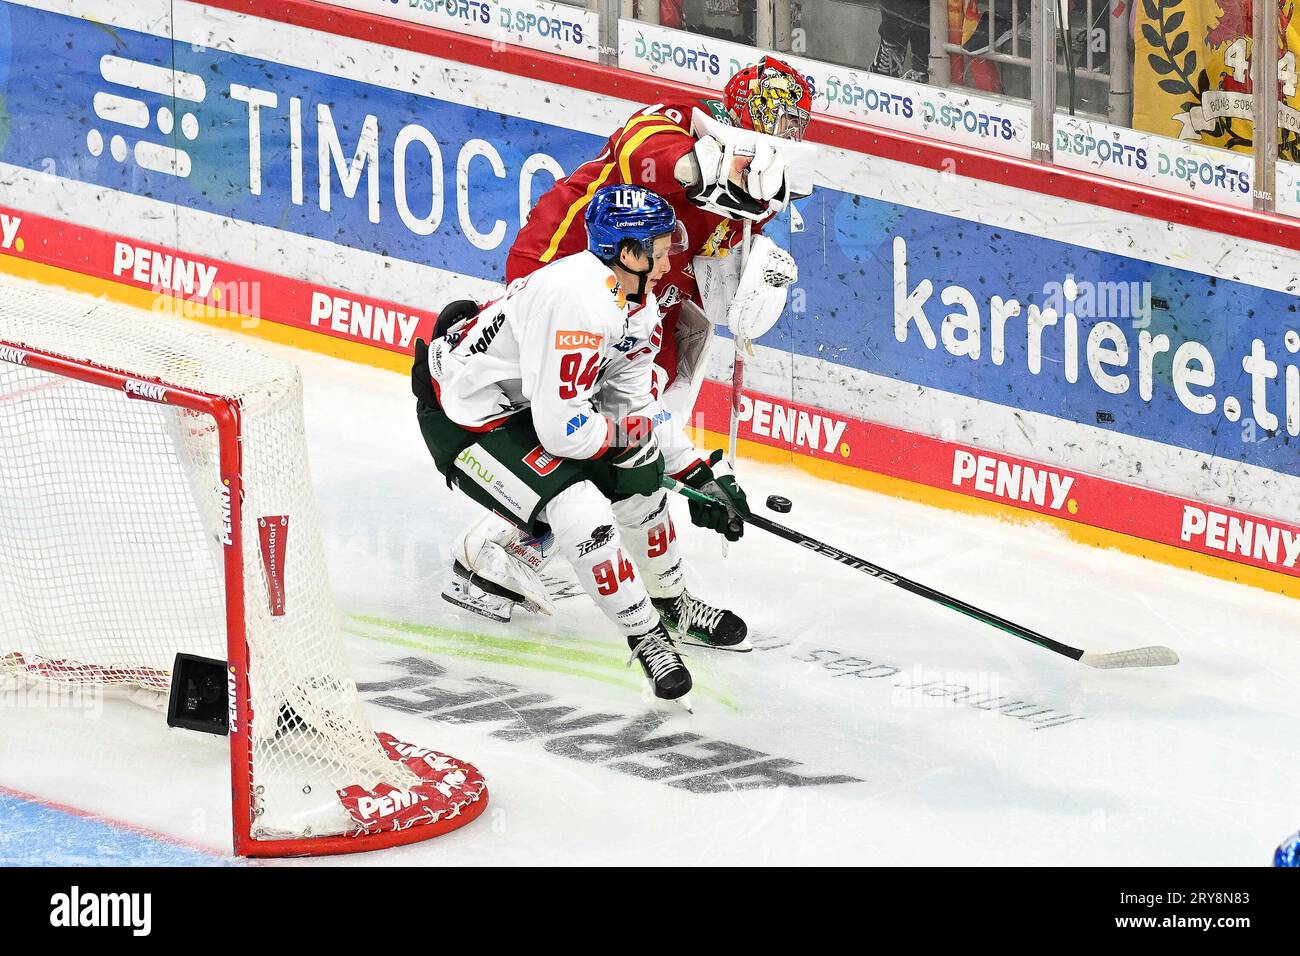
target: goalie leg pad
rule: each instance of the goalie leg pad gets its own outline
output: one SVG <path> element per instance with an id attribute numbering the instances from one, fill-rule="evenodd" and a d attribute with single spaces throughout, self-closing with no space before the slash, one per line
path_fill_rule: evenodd
<path id="1" fill-rule="evenodd" d="M 494 619 L 506 621 L 510 619 L 509 609 L 502 610 L 501 599 L 509 598 L 512 605 L 517 604 L 534 613 L 553 614 L 554 609 L 539 575 L 553 553 L 549 535 L 539 537 L 526 534 L 493 513 L 485 513 L 459 536 L 452 546 L 453 572 L 443 596 L 449 601 Z"/>
<path id="2" fill-rule="evenodd" d="M 661 403 L 681 420 L 689 420 L 695 405 L 707 370 L 709 350 L 713 337 L 713 325 L 694 302 L 687 300 L 681 303 L 676 322 L 672 331 L 677 346 L 676 376 L 661 392 Z"/>
<path id="3" fill-rule="evenodd" d="M 458 561 L 453 564 L 451 578 L 442 593 L 443 599 L 452 604 L 495 621 L 506 623 L 511 620 L 514 607 L 521 602 L 521 595 L 501 588 L 476 575 Z"/>
<path id="4" fill-rule="evenodd" d="M 734 297 L 727 311 L 727 326 L 738 340 L 754 340 L 766 333 L 778 320 L 786 305 L 789 286 L 798 280 L 797 266 L 789 253 L 779 247 L 766 236 L 758 235 L 752 238 L 749 254 Z"/>

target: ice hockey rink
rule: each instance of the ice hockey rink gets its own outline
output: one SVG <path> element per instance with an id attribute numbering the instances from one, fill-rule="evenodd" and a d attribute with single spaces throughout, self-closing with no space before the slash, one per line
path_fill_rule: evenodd
<path id="1" fill-rule="evenodd" d="M 450 542 L 470 516 L 469 503 L 444 487 L 416 430 L 408 382 L 400 375 L 268 345 L 303 368 L 311 465 L 335 593 L 345 616 L 352 663 L 376 729 L 472 760 L 487 776 L 492 802 L 480 820 L 428 843 L 353 856 L 272 865 L 683 864 L 1267 865 L 1278 842 L 1299 825 L 1300 605 L 1287 598 L 1073 542 L 1052 529 L 957 514 L 815 479 L 789 467 L 742 462 L 739 473 L 753 503 L 779 492 L 795 504 L 785 523 L 1076 646 L 1098 651 L 1165 643 L 1182 657 L 1176 667 L 1101 672 L 1049 653 L 752 529 L 725 557 L 718 537 L 690 527 L 683 501 L 673 503 L 695 591 L 747 619 L 756 647 L 749 655 L 689 648 L 695 713 L 652 699 L 608 623 L 555 565 L 558 614 L 497 625 L 440 600 Z M 166 728 L 160 714 L 115 698 L 52 708 L 12 687 L 5 690 L 0 741 L 0 864 L 235 863 L 230 851 L 229 768 L 224 739 Z"/>

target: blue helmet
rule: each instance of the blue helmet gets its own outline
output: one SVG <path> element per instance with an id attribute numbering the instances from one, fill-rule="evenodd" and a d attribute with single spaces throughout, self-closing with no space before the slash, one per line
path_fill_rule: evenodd
<path id="1" fill-rule="evenodd" d="M 1274 861 L 1274 867 L 1300 867 L 1300 831 L 1290 837 L 1279 846 L 1275 854 Z"/>
<path id="2" fill-rule="evenodd" d="M 655 237 L 674 233 L 678 224 L 672 205 L 656 193 L 644 187 L 624 185 L 608 185 L 597 190 L 587 207 L 585 215 L 588 250 L 602 260 L 607 262 L 617 259 L 621 240 L 631 240 L 638 244 L 641 252 L 650 255 Z"/>

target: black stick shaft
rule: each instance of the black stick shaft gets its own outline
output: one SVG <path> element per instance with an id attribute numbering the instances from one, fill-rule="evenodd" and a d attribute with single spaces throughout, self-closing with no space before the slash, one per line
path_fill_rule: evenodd
<path id="1" fill-rule="evenodd" d="M 1085 652 L 1081 649 L 1058 642 L 1042 634 L 925 585 L 894 573 L 880 566 L 776 522 L 761 514 L 751 513 L 745 522 L 854 569 L 1001 630 L 1016 637 L 1075 660 L 1082 658 Z M 666 487 L 700 503 L 717 503 L 712 496 L 666 477 L 663 482 Z"/>

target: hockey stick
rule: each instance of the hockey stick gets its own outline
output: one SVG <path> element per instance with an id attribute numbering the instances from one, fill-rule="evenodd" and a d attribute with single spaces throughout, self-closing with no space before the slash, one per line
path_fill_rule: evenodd
<path id="1" fill-rule="evenodd" d="M 745 522 L 833 560 L 1001 630 L 1016 637 L 1095 668 L 1107 669 L 1172 665 L 1178 663 L 1178 656 L 1172 649 L 1162 646 L 1143 647 L 1108 653 L 1092 653 L 1058 642 L 1039 633 L 920 583 L 914 581 L 780 524 L 760 514 L 752 513 Z M 663 480 L 664 487 L 699 503 L 718 504 L 714 497 L 666 476 Z"/>
<path id="2" fill-rule="evenodd" d="M 745 364 L 744 355 L 745 348 L 753 351 L 749 341 L 736 338 L 734 342 L 732 389 L 728 437 L 727 460 L 734 473 L 738 444 L 738 435 Z M 748 258 L 752 229 L 750 221 L 746 220 L 743 225 L 743 233 L 740 251 L 741 257 L 740 272 L 743 277 Z M 724 539 L 722 543 L 722 555 L 726 558 L 728 551 L 728 542 Z"/>
<path id="3" fill-rule="evenodd" d="M 731 404 L 728 439 L 727 460 L 734 471 L 738 441 L 738 432 L 741 409 L 741 400 L 744 378 L 744 350 L 749 347 L 749 341 L 736 338 L 734 342 L 734 351 Z M 740 271 L 743 276 L 747 262 L 752 230 L 751 222 L 746 220 L 743 225 L 743 234 L 740 251 L 741 257 Z"/>

